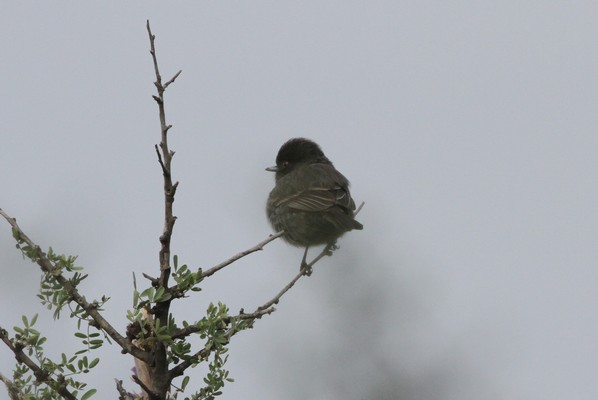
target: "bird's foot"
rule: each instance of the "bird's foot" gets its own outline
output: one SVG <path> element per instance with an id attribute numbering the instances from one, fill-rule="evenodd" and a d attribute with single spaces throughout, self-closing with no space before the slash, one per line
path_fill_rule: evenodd
<path id="1" fill-rule="evenodd" d="M 300 272 L 305 276 L 311 276 L 311 275 L 313 271 L 312 267 L 308 265 L 305 261 L 303 261 L 300 267 Z"/>
<path id="2" fill-rule="evenodd" d="M 312 267 L 306 262 L 309 246 L 307 246 L 304 252 L 300 267 L 300 272 L 305 276 L 310 276 L 312 272 Z"/>
<path id="3" fill-rule="evenodd" d="M 323 251 L 326 256 L 332 256 L 333 252 L 338 249 L 339 249 L 339 246 L 335 242 L 327 245 Z"/>

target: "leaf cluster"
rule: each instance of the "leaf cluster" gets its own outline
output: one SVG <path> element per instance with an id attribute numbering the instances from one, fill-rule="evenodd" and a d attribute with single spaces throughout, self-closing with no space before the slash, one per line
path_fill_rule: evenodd
<path id="1" fill-rule="evenodd" d="M 74 397 L 79 398 L 79 394 L 86 389 L 87 384 L 77 379 L 78 376 L 87 373 L 99 364 L 100 358 L 89 359 L 85 353 L 89 352 L 88 348 L 81 349 L 71 356 L 62 353 L 59 361 L 55 361 L 46 356 L 43 347 L 47 340 L 34 326 L 38 318 L 37 314 L 30 319 L 24 316 L 22 317 L 23 327 L 17 326 L 13 328 L 15 332 L 12 342 L 17 350 L 17 359 L 20 354 L 35 363 L 40 368 L 36 370 L 29 367 L 26 362 L 18 363 L 13 372 L 13 383 L 20 393 L 23 399 L 60 399 L 64 398 L 60 391 L 68 388 Z M 96 393 L 96 389 L 88 389 L 80 396 L 82 400 L 88 399 Z M 89 336 L 79 333 L 75 336 L 89 340 Z"/>

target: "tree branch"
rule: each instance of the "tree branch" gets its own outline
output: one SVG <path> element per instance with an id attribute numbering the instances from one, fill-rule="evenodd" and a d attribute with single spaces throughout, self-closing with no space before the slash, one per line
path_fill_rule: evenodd
<path id="1" fill-rule="evenodd" d="M 284 234 L 284 230 L 270 236 L 256 245 L 248 249 L 238 253 L 230 258 L 207 270 L 202 272 L 201 279 L 211 276 L 220 270 L 240 259 L 252 253 L 263 250 L 264 246 L 269 243 L 280 237 Z M 173 299 L 185 297 L 185 291 L 180 290 L 179 284 L 171 286 L 168 290 L 173 297 Z M 155 278 L 143 274 L 144 277 L 152 282 L 153 287 L 157 287 Z M 183 337 L 188 335 L 180 336 L 177 332 L 176 337 Z"/>
<path id="2" fill-rule="evenodd" d="M 136 375 L 132 375 L 132 378 L 134 382 L 138 384 L 147 395 L 151 398 L 160 398 L 160 395 L 154 392 L 151 388 L 147 386 L 145 382 L 142 380 Z"/>
<path id="3" fill-rule="evenodd" d="M 171 164 L 174 153 L 168 148 L 168 132 L 171 126 L 166 123 L 165 109 L 164 104 L 164 94 L 166 87 L 173 83 L 182 71 L 180 71 L 163 86 L 162 79 L 159 69 L 155 47 L 155 35 L 152 34 L 149 20 L 146 25 L 150 42 L 150 53 L 152 57 L 156 79 L 154 83 L 157 89 L 158 95 L 154 97 L 158 105 L 161 130 L 161 141 L 159 145 L 160 151 L 158 151 L 158 145 L 156 145 L 156 150 L 163 174 L 164 183 L 163 187 L 164 195 L 164 224 L 163 231 L 160 237 L 161 247 L 159 257 L 161 273 L 159 280 L 161 287 L 167 288 L 170 274 L 170 242 L 176 218 L 173 214 L 173 204 L 178 182 L 173 183 L 171 173 Z M 155 316 L 159 318 L 163 316 Z"/>
<path id="4" fill-rule="evenodd" d="M 225 318 L 224 320 L 227 325 L 234 319 L 251 320 L 260 319 L 262 316 L 270 314 L 277 310 L 273 306 L 277 304 L 287 291 L 288 292 L 302 276 L 310 276 L 306 273 L 311 270 L 314 265 L 322 258 L 327 255 L 331 255 L 336 246 L 328 245 L 311 262 L 301 269 L 299 273 L 273 298 L 257 308 L 254 312 L 246 313 L 241 309 L 238 315 Z M 254 251 L 261 250 L 260 247 L 281 236 L 285 232 L 281 231 L 258 244 L 252 248 L 240 253 L 221 264 L 224 264 L 236 257 L 240 258 Z M 172 335 L 172 339 L 181 339 L 199 331 L 199 327 L 195 325 L 190 325 L 177 331 Z M 182 374 L 188 366 L 180 364 L 171 370 L 173 378 Z M 193 357 L 200 357 L 207 358 L 210 352 L 203 349 L 195 354 Z M 238 331 L 231 332 L 230 337 L 234 336 Z"/>
<path id="5" fill-rule="evenodd" d="M 47 257 L 45 253 L 27 236 L 17 224 L 16 219 L 12 218 L 0 208 L 0 214 L 9 222 L 18 238 L 32 248 L 36 249 L 36 259 L 34 260 L 41 268 L 43 272 L 51 274 L 56 280 L 67 292 L 71 300 L 78 304 L 93 320 L 98 328 L 104 331 L 119 344 L 122 349 L 135 357 L 147 362 L 151 360 L 150 354 L 137 348 L 127 339 L 118 333 L 114 327 L 101 315 L 94 303 L 89 303 L 79 292 L 69 279 L 59 272 L 59 268 L 54 265 Z"/>
<path id="6" fill-rule="evenodd" d="M 301 269 L 299 273 L 273 298 L 258 308 L 252 313 L 246 314 L 242 309 L 237 316 L 229 317 L 223 320 L 229 325 L 233 319 L 249 319 L 253 320 L 261 318 L 264 315 L 270 314 L 275 311 L 273 305 L 277 304 L 285 293 L 303 276 L 307 276 L 306 271 L 311 269 L 323 256 L 330 255 L 334 245 L 327 245 L 324 249 L 314 260 Z M 182 375 L 186 369 L 193 365 L 192 360 L 199 362 L 208 358 L 212 350 L 205 348 L 196 353 L 188 359 L 183 361 L 171 369 L 169 373 L 171 380 L 178 376 Z M 199 327 L 195 326 L 189 326 L 178 331 L 172 338 L 182 338 L 199 331 Z M 229 340 L 239 331 L 232 328 L 228 328 L 227 340 Z M 271 236 L 266 243 L 275 239 L 284 233 L 280 232 Z"/>
<path id="7" fill-rule="evenodd" d="M 297 275 L 275 296 L 270 300 L 257 308 L 253 313 L 245 313 L 242 309 L 237 316 L 231 318 L 250 319 L 258 319 L 267 314 L 269 315 L 276 310 L 273 306 L 277 304 L 287 291 L 291 289 L 301 277 L 311 275 L 312 267 L 321 259 L 325 256 L 331 256 L 334 251 L 338 247 L 334 244 L 330 244 L 325 246 L 323 250 L 309 263 L 302 267 Z M 362 202 L 353 215 L 357 215 L 366 203 Z M 283 231 L 276 234 L 276 236 L 281 236 L 285 232 Z"/>
<path id="8" fill-rule="evenodd" d="M 117 390 L 119 394 L 119 400 L 139 400 L 139 396 L 128 392 L 124 389 L 122 380 L 115 379 L 116 385 Z"/>
<path id="9" fill-rule="evenodd" d="M 18 342 L 15 344 L 9 337 L 6 330 L 0 327 L 0 338 L 9 348 L 14 354 L 17 361 L 26 365 L 33 373 L 36 378 L 37 382 L 50 385 L 64 398 L 70 400 L 77 400 L 77 398 L 67 389 L 65 385 L 50 376 L 50 374 L 38 365 L 22 351 L 23 347 Z"/>
<path id="10" fill-rule="evenodd" d="M 312 268 L 319 260 L 325 256 L 331 256 L 336 246 L 332 244 L 326 246 L 312 261 L 300 269 L 300 271 L 279 293 L 270 300 L 260 306 L 252 313 L 249 314 L 241 313 L 237 317 L 244 319 L 259 318 L 265 314 L 269 314 L 276 310 L 272 307 L 278 303 L 284 294 L 290 290 L 301 277 L 310 275 Z"/>
<path id="11" fill-rule="evenodd" d="M 12 400 L 21 400 L 25 397 L 24 396 L 23 392 L 9 379 L 2 374 L 0 372 L 0 381 L 1 381 L 6 385 L 9 397 Z"/>
<path id="12" fill-rule="evenodd" d="M 208 277 L 219 271 L 221 269 L 250 254 L 254 252 L 263 250 L 263 247 L 267 244 L 282 236 L 284 234 L 284 230 L 275 234 L 271 235 L 266 239 L 254 246 L 246 250 L 239 253 L 219 264 L 207 270 L 202 273 L 202 277 Z"/>
<path id="13" fill-rule="evenodd" d="M 171 79 L 164 84 L 163 88 L 165 89 L 171 84 L 175 81 L 182 72 L 182 70 L 179 70 Z"/>
<path id="14" fill-rule="evenodd" d="M 155 146 L 162 172 L 163 178 L 164 206 L 164 225 L 159 240 L 161 245 L 159 253 L 160 275 L 157 281 L 158 286 L 167 290 L 171 271 L 171 253 L 170 244 L 176 218 L 173 214 L 173 208 L 178 182 L 173 183 L 171 171 L 171 162 L 175 153 L 168 148 L 168 132 L 172 126 L 166 123 L 164 96 L 165 89 L 176 80 L 182 71 L 179 71 L 163 85 L 157 59 L 155 45 L 155 39 L 148 20 L 146 26 L 150 43 L 150 53 L 152 58 L 156 79 L 154 83 L 158 94 L 153 96 L 158 106 L 161 131 L 161 139 L 158 152 L 158 145 Z M 168 364 L 166 346 L 163 342 L 157 342 L 154 351 L 154 358 L 151 367 L 151 382 L 138 382 L 149 395 L 150 399 L 159 398 L 166 395 L 170 387 L 171 379 L 168 373 Z M 156 320 L 163 326 L 168 324 L 171 299 L 164 301 L 158 302 L 152 310 Z"/>

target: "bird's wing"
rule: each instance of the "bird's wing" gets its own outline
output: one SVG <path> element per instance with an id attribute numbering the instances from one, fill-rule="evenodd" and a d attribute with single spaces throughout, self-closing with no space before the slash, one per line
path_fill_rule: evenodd
<path id="1" fill-rule="evenodd" d="M 356 207 L 347 190 L 339 186 L 332 188 L 312 188 L 281 200 L 279 204 L 283 204 L 290 208 L 298 210 L 311 212 L 322 211 L 329 209 L 335 206 L 339 206 L 348 210 L 352 210 Z"/>

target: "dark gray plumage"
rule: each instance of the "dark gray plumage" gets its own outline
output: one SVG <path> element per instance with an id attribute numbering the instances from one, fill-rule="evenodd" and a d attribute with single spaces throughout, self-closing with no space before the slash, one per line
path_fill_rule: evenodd
<path id="1" fill-rule="evenodd" d="M 336 169 L 317 144 L 310 140 L 302 138 L 294 138 L 283 144 L 278 153 L 275 166 L 266 169 L 275 172 L 275 187 L 270 193 L 267 203 L 267 216 L 275 231 L 285 230 L 283 238 L 292 245 L 306 247 L 323 244 L 333 245 L 338 238 L 348 231 L 355 229 L 362 230 L 363 226 L 354 219 L 355 204 L 349 192 L 349 181 Z"/>

